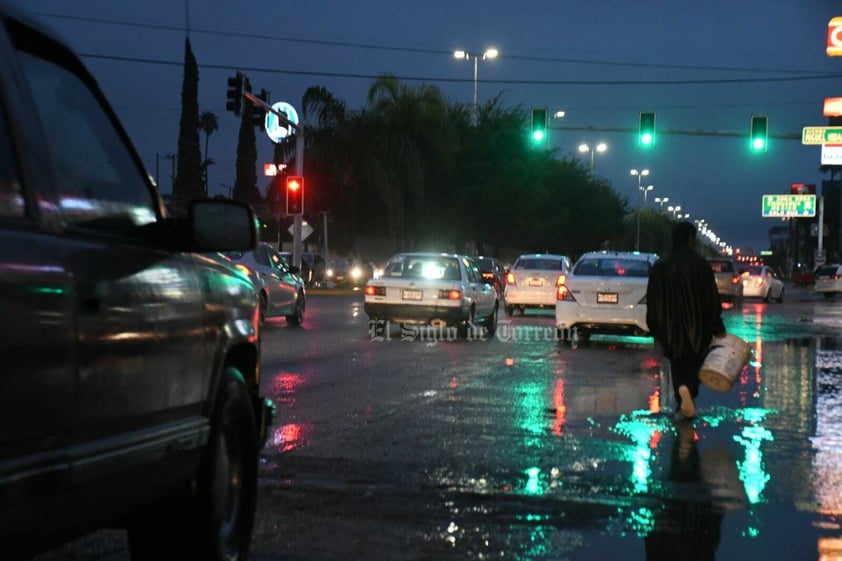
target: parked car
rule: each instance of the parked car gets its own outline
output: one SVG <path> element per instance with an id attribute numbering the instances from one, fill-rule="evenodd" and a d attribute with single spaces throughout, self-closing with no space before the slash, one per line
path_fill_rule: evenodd
<path id="1" fill-rule="evenodd" d="M 228 252 L 224 254 L 253 279 L 258 294 L 261 323 L 267 318 L 284 316 L 290 326 L 300 326 L 304 320 L 306 305 L 306 291 L 303 279 L 299 276 L 297 267 L 288 265 L 282 255 L 269 244 L 261 242 L 256 248 L 247 251 Z"/>
<path id="2" fill-rule="evenodd" d="M 775 271 L 771 266 L 760 264 L 745 264 L 741 266 L 741 274 L 743 286 L 743 294 L 744 298 L 759 298 L 766 302 L 770 302 L 773 298 L 779 303 L 784 301 L 785 289 L 783 282 Z"/>
<path id="3" fill-rule="evenodd" d="M 0 539 L 3 559 L 24 559 L 101 528 L 126 528 L 132 559 L 243 559 L 248 552 L 257 500 L 258 454 L 266 439 L 274 408 L 260 393 L 260 338 L 257 298 L 251 282 L 217 253 L 252 249 L 256 244 L 255 214 L 249 206 L 230 200 L 193 200 L 177 220 L 168 216 L 163 202 L 121 124 L 81 59 L 50 30 L 16 9 L 0 3 L 0 268 L 2 272 L 0 350 L 4 359 L 0 385 Z"/>
<path id="4" fill-rule="evenodd" d="M 842 264 L 836 263 L 834 264 L 827 264 L 818 268 L 815 274 L 815 279 L 814 290 L 829 298 L 834 297 L 837 293 L 842 292 Z"/>
<path id="5" fill-rule="evenodd" d="M 499 298 L 503 295 L 506 272 L 504 267 L 496 258 L 488 256 L 478 256 L 476 260 L 481 272 L 482 277 L 486 282 L 490 282 L 495 288 Z"/>
<path id="6" fill-rule="evenodd" d="M 504 297 L 506 314 L 512 316 L 516 310 L 520 310 L 522 315 L 527 308 L 551 308 L 555 307 L 557 287 L 564 283 L 566 275 L 570 272 L 571 262 L 569 257 L 563 255 L 549 254 L 525 254 L 519 256 L 506 274 L 506 282 L 504 292 Z"/>
<path id="7" fill-rule="evenodd" d="M 743 302 L 743 285 L 742 278 L 733 259 L 722 257 L 724 258 L 709 258 L 708 261 L 713 271 L 720 299 L 724 302 L 730 302 L 736 307 L 741 307 Z"/>
<path id="8" fill-rule="evenodd" d="M 478 265 L 474 259 L 466 255 L 437 253 L 398 253 L 385 264 L 383 277 L 369 280 L 365 288 L 365 311 L 372 322 L 385 322 L 410 325 L 432 325 L 438 327 L 457 326 L 464 334 L 471 326 L 484 326 L 490 335 L 496 331 L 499 304 L 497 294 L 492 285 L 483 281 Z"/>
<path id="9" fill-rule="evenodd" d="M 556 326 L 564 340 L 577 339 L 581 342 L 586 342 L 592 333 L 649 336 L 649 330 L 646 321 L 646 293 L 650 270 L 659 257 L 652 253 L 609 251 L 587 252 L 579 258 L 563 283 L 558 286 L 555 313 Z"/>

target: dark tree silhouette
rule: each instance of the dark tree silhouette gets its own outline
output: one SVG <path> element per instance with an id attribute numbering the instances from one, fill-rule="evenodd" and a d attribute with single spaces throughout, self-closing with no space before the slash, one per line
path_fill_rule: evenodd
<path id="1" fill-rule="evenodd" d="M 201 170 L 201 157 L 198 122 L 199 115 L 198 100 L 198 85 L 199 77 L 198 66 L 192 50 L 189 38 L 186 38 L 185 45 L 184 75 L 182 90 L 182 109 L 179 132 L 178 147 L 177 172 L 173 190 L 173 206 L 178 213 L 184 211 L 190 201 L 204 196 L 204 188 Z"/>

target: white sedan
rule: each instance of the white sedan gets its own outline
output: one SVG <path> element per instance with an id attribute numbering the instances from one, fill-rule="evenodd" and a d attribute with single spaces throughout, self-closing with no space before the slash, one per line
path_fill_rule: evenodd
<path id="1" fill-rule="evenodd" d="M 779 302 L 783 302 L 785 292 L 784 283 L 770 266 L 757 264 L 742 266 L 743 298 L 759 298 L 767 302 L 773 299 Z"/>
<path id="2" fill-rule="evenodd" d="M 568 256 L 551 254 L 525 254 L 519 256 L 506 274 L 504 295 L 506 315 L 513 315 L 516 309 L 523 314 L 526 308 L 551 308 L 555 306 L 556 290 L 570 270 L 571 262 Z"/>
<path id="3" fill-rule="evenodd" d="M 437 253 L 399 253 L 392 257 L 383 268 L 382 276 L 369 280 L 366 286 L 364 309 L 369 318 L 372 333 L 387 333 L 391 324 L 399 324 L 404 330 L 408 326 L 431 326 L 437 329 L 455 328 L 464 336 L 479 335 L 477 328 L 485 328 L 484 335 L 493 334 L 496 330 L 498 315 L 498 299 L 495 287 L 483 281 L 478 265 L 474 259 L 466 255 Z M 408 329 L 412 334 L 423 335 L 418 329 Z"/>
<path id="4" fill-rule="evenodd" d="M 822 266 L 816 270 L 814 278 L 814 291 L 822 293 L 829 298 L 835 296 L 835 294 L 842 292 L 842 264 L 828 264 Z"/>
<path id="5" fill-rule="evenodd" d="M 555 311 L 556 325 L 561 339 L 586 341 L 591 333 L 638 335 L 649 336 L 649 331 L 646 322 L 646 293 L 650 271 L 658 256 L 652 253 L 600 251 L 587 253 L 580 257 L 563 284 L 558 287 Z"/>

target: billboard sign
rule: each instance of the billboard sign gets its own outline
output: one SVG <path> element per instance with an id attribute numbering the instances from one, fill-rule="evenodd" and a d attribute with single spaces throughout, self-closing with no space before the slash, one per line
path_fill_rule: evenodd
<path id="1" fill-rule="evenodd" d="M 817 208 L 815 194 L 770 194 L 762 196 L 762 217 L 792 218 L 807 217 L 815 217 Z"/>

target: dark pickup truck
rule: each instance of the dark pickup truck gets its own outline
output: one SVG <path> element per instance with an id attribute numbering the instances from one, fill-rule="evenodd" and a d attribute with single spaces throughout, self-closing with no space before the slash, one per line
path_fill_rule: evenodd
<path id="1" fill-rule="evenodd" d="M 15 9 L 0 2 L 0 365 L 0 559 L 22 559 L 103 527 L 126 528 L 133 560 L 244 560 L 248 554 L 257 499 L 257 463 L 275 408 L 260 395 L 260 339 L 258 302 L 254 285 L 217 252 L 250 250 L 257 244 L 254 214 L 250 206 L 227 200 L 194 200 L 182 215 L 169 217 L 157 191 L 111 107 L 78 56 L 50 31 Z"/>

